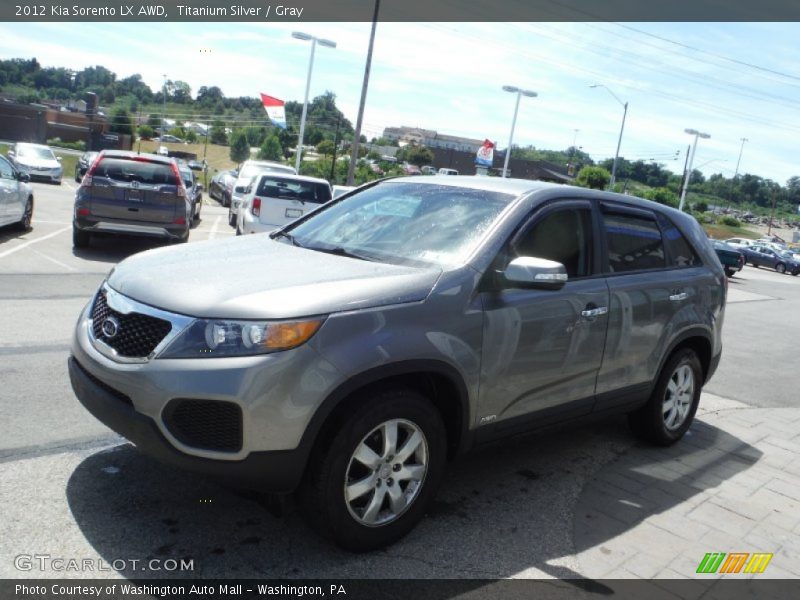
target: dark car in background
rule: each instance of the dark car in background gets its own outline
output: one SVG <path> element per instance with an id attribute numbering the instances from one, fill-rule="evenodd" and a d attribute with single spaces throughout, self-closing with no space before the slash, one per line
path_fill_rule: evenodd
<path id="1" fill-rule="evenodd" d="M 83 177 L 86 173 L 99 153 L 100 152 L 90 151 L 84 153 L 79 159 L 75 168 L 75 181 L 80 183 Z"/>
<path id="2" fill-rule="evenodd" d="M 234 185 L 239 173 L 235 170 L 220 171 L 214 176 L 209 184 L 208 193 L 210 197 L 217 200 L 225 207 L 229 206 Z"/>
<path id="3" fill-rule="evenodd" d="M 198 182 L 196 175 L 189 165 L 185 164 L 179 164 L 179 168 L 191 207 L 192 220 L 199 219 L 202 206 L 202 184 Z"/>
<path id="4" fill-rule="evenodd" d="M 94 234 L 127 235 L 163 238 L 177 242 L 186 242 L 189 235 L 191 208 L 185 185 L 177 164 L 174 159 L 153 154 L 140 154 L 129 151 L 102 151 L 86 173 L 76 193 L 73 218 L 73 245 L 78 248 L 87 247 Z"/>
<path id="5" fill-rule="evenodd" d="M 744 265 L 744 255 L 737 249 L 724 242 L 716 240 L 712 240 L 712 245 L 725 271 L 726 277 L 733 277 L 736 272 L 741 271 Z"/>
<path id="6" fill-rule="evenodd" d="M 790 273 L 795 276 L 800 274 L 800 261 L 794 258 L 793 254 L 786 251 L 780 252 L 766 246 L 757 244 L 740 250 L 745 256 L 746 262 L 756 267 L 765 267 L 774 269 L 777 273 Z"/>

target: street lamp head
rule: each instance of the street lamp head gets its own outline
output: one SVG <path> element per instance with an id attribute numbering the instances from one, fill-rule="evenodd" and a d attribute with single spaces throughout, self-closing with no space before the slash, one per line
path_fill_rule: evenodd
<path id="1" fill-rule="evenodd" d="M 314 37 L 310 35 L 302 32 L 292 32 L 292 37 L 298 39 L 302 40 L 307 41 L 311 40 Z"/>
<path id="2" fill-rule="evenodd" d="M 698 135 L 699 133 L 697 130 L 688 128 L 684 130 L 685 132 L 686 133 L 690 135 Z"/>
<path id="3" fill-rule="evenodd" d="M 711 137 L 710 134 L 704 133 L 699 133 L 698 136 L 699 137 L 702 139 L 708 139 Z"/>
<path id="4" fill-rule="evenodd" d="M 515 93 L 521 90 L 518 88 L 514 86 L 504 85 L 502 88 L 504 91 L 514 93 Z"/>
<path id="5" fill-rule="evenodd" d="M 592 88 L 605 87 L 601 84 L 591 84 L 587 87 Z"/>
<path id="6" fill-rule="evenodd" d="M 538 96 L 537 92 L 528 90 L 520 90 L 520 92 L 523 96 L 530 97 L 536 97 Z"/>
<path id="7" fill-rule="evenodd" d="M 333 48 L 336 48 L 336 42 L 330 40 L 324 39 L 317 39 L 318 43 L 322 46 Z"/>

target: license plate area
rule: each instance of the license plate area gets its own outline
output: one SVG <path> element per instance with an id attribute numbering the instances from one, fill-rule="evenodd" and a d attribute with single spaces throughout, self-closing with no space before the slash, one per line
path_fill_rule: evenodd
<path id="1" fill-rule="evenodd" d="M 137 202 L 139 203 L 143 202 L 144 197 L 142 191 L 138 189 L 128 189 L 126 193 L 126 200 L 133 202 Z"/>
<path id="2" fill-rule="evenodd" d="M 301 216 L 302 216 L 303 212 L 301 209 L 290 208 L 286 208 L 288 209 L 285 209 L 285 217 L 288 218 L 297 218 Z"/>

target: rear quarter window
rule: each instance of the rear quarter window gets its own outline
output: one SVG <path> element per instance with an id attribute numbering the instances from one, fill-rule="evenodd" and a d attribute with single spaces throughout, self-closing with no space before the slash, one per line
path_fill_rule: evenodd
<path id="1" fill-rule="evenodd" d="M 120 158 L 104 158 L 100 162 L 94 172 L 94 177 L 101 177 L 110 179 L 117 182 L 131 182 L 135 181 L 141 184 L 152 185 L 178 185 L 178 180 L 170 164 Z"/>
<path id="2" fill-rule="evenodd" d="M 660 215 L 658 217 L 663 233 L 664 242 L 666 247 L 668 266 L 674 268 L 700 266 L 701 262 L 691 245 L 678 228 L 666 216 Z"/>

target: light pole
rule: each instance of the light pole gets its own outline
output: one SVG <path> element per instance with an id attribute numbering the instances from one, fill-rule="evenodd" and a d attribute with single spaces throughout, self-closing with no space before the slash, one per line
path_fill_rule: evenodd
<path id="1" fill-rule="evenodd" d="M 515 108 L 510 132 L 508 145 L 504 162 L 503 173 L 503 178 L 507 177 L 509 163 L 511 152 L 514 131 L 517 118 L 519 105 L 521 96 L 531 97 L 535 97 L 539 94 L 533 91 L 520 89 L 514 86 L 507 86 L 502 87 L 504 91 L 516 94 Z"/>
<path id="2" fill-rule="evenodd" d="M 728 203 L 729 207 L 732 201 L 732 197 L 734 189 L 736 177 L 738 176 L 738 172 L 745 142 L 749 141 L 748 139 L 743 137 L 740 141 L 741 141 L 740 151 L 738 157 L 735 170 L 733 177 L 731 181 L 731 185 Z"/>
<path id="3" fill-rule="evenodd" d="M 308 102 L 308 98 L 313 67 L 316 44 L 318 43 L 322 46 L 336 48 L 336 43 L 330 40 L 318 38 L 302 32 L 292 32 L 292 37 L 305 41 L 312 41 L 305 93 L 304 102 L 302 111 L 296 155 L 295 168 L 299 173 L 302 154 L 302 149 Z"/>
<path id="4" fill-rule="evenodd" d="M 613 187 L 615 183 L 620 149 L 624 130 L 628 106 L 628 101 L 624 102 L 606 86 L 602 84 L 595 84 L 588 86 L 591 88 L 604 88 L 617 102 L 623 106 L 624 111 L 614 161 L 612 167 L 612 171 L 609 183 L 609 189 Z"/>
<path id="5" fill-rule="evenodd" d="M 683 209 L 691 175 L 693 163 L 699 138 L 706 139 L 711 138 L 710 134 L 704 133 L 694 129 L 690 129 L 686 128 L 684 132 L 695 137 L 691 154 L 686 172 L 686 175 L 683 189 L 680 197 L 679 210 L 682 211 Z"/>

